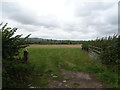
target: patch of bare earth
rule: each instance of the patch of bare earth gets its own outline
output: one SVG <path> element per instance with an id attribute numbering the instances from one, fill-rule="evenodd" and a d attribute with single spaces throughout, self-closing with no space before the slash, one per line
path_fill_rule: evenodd
<path id="1" fill-rule="evenodd" d="M 63 79 L 61 80 L 57 80 L 53 77 L 50 79 L 48 87 L 51 88 L 103 88 L 104 87 L 102 83 L 99 81 L 98 81 L 93 77 L 89 74 L 84 72 L 73 71 L 69 71 L 67 70 L 61 69 L 61 73 L 63 77 Z"/>

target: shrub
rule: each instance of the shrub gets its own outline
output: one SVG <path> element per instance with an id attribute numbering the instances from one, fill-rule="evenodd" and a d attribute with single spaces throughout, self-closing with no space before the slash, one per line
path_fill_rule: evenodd
<path id="1" fill-rule="evenodd" d="M 106 37 L 99 39 L 88 41 L 83 42 L 82 49 L 88 51 L 89 45 L 95 46 L 101 48 L 103 50 L 100 54 L 100 58 L 102 63 L 108 65 L 110 65 L 114 67 L 117 67 L 120 62 L 120 55 L 118 55 L 120 51 L 120 35 L 114 35 L 112 36 Z"/>
<path id="2" fill-rule="evenodd" d="M 88 44 L 87 43 L 83 43 L 82 45 L 82 49 L 86 51 L 88 51 Z"/>
<path id="3" fill-rule="evenodd" d="M 12 28 L 12 29 L 9 27 L 7 27 L 7 22 L 0 30 L 1 32 L 2 30 L 2 58 L 8 60 L 13 59 L 13 56 L 17 56 L 19 54 L 19 50 L 22 48 L 24 48 L 28 46 L 26 42 L 26 40 L 30 35 L 30 34 L 24 38 L 21 38 L 22 34 L 20 35 L 13 36 L 14 34 L 17 30 L 17 28 Z"/>
<path id="4" fill-rule="evenodd" d="M 120 60 L 118 53 L 119 55 L 119 48 L 118 43 L 119 45 L 119 40 L 120 36 L 117 38 L 116 36 L 116 40 L 115 38 L 113 42 L 115 42 L 110 44 L 112 45 L 108 45 L 106 49 L 100 54 L 100 57 L 102 61 L 102 63 L 109 65 L 118 65 L 118 61 Z"/>
<path id="5" fill-rule="evenodd" d="M 17 29 L 17 28 L 10 29 L 12 28 L 8 27 L 7 26 L 7 22 L 0 30 L 1 33 L 2 31 L 2 61 L 3 61 L 2 65 L 3 67 L 2 74 L 3 84 L 2 82 L 3 88 L 10 88 L 11 86 L 11 88 L 15 87 L 13 88 L 19 87 L 20 83 L 22 86 L 25 82 L 29 81 L 30 76 L 33 76 L 30 74 L 32 74 L 34 67 L 32 64 L 28 63 L 27 64 L 20 62 L 23 61 L 19 58 L 15 58 L 16 55 L 17 57 L 20 52 L 19 51 L 23 48 L 27 47 L 28 45 L 26 41 L 26 40 L 30 35 L 30 34 L 24 38 L 21 38 L 22 34 L 20 35 L 13 36 Z"/>
<path id="6" fill-rule="evenodd" d="M 117 65 L 118 63 L 118 59 L 117 48 L 116 48 L 113 46 L 109 46 L 107 49 L 100 54 L 100 57 L 102 61 L 102 63 L 109 65 Z"/>
<path id="7" fill-rule="evenodd" d="M 3 60 L 3 66 L 2 77 L 3 81 L 2 79 L 3 83 L 2 81 L 3 88 L 13 88 L 14 86 L 14 88 L 18 87 L 19 84 L 22 84 L 29 81 L 29 80 L 32 75 L 30 74 L 32 74 L 34 70 L 34 66 L 33 65 L 29 63 L 27 64 L 21 63 L 17 61 L 13 63 L 13 61 Z"/>

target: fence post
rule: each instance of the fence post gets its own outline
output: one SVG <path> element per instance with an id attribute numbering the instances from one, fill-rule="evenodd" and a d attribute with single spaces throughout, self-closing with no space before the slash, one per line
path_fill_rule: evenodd
<path id="1" fill-rule="evenodd" d="M 24 62 L 27 63 L 28 61 L 28 50 L 26 48 L 24 51 Z"/>

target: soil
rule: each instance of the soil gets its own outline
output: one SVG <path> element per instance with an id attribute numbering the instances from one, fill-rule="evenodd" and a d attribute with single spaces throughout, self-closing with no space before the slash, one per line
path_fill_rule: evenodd
<path id="1" fill-rule="evenodd" d="M 63 77 L 63 79 L 61 80 L 57 80 L 54 78 L 58 76 L 52 76 L 52 78 L 50 79 L 48 87 L 51 88 L 104 88 L 104 87 L 103 83 L 95 79 L 96 78 L 87 73 L 83 72 L 74 71 L 70 71 L 62 69 L 61 68 L 61 73 Z"/>

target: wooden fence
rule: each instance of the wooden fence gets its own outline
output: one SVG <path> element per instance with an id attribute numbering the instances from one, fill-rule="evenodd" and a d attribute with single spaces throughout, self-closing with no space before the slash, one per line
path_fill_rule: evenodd
<path id="1" fill-rule="evenodd" d="M 92 58 L 96 59 L 99 59 L 100 54 L 103 50 L 103 49 L 95 46 L 89 45 L 88 52 L 89 50 L 89 54 Z"/>
<path id="2" fill-rule="evenodd" d="M 98 54 L 100 54 L 103 50 L 103 49 L 95 46 L 89 45 L 89 51 L 92 51 Z"/>

